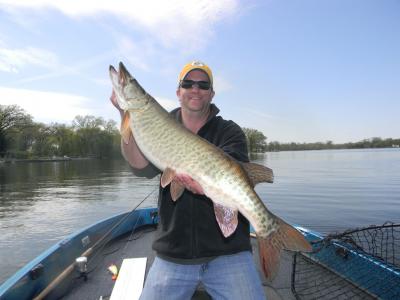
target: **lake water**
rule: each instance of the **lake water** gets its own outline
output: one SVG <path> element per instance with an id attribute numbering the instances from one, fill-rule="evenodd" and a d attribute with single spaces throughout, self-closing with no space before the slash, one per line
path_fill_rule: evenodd
<path id="1" fill-rule="evenodd" d="M 156 205 L 158 178 L 151 180 L 134 177 L 124 161 L 79 160 L 63 162 L 0 164 L 0 268 L 0 282 L 2 282 L 26 263 L 58 241 L 83 227 L 113 215 L 133 209 L 140 201 L 154 191 L 142 207 Z M 256 187 L 256 191 L 272 211 L 286 220 L 324 233 L 373 224 L 382 224 L 387 221 L 400 222 L 400 149 L 367 149 L 365 150 L 339 150 L 284 152 L 268 153 L 255 157 L 253 161 L 270 166 L 274 171 L 276 181 L 272 184 L 261 184 Z"/>

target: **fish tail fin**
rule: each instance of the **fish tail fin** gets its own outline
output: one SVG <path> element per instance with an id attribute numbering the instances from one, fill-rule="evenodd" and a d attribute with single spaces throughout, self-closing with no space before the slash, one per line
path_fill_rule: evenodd
<path id="1" fill-rule="evenodd" d="M 273 280 L 276 275 L 279 268 L 280 260 L 280 255 L 283 249 L 294 251 L 310 252 L 312 248 L 310 244 L 300 232 L 293 227 L 282 220 L 278 219 L 278 229 L 266 237 L 257 236 L 259 248 L 260 264 L 264 274 L 269 280 Z"/>

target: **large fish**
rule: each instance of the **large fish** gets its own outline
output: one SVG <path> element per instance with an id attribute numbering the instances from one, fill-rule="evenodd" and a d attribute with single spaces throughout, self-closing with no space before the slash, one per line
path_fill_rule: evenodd
<path id="1" fill-rule="evenodd" d="M 160 183 L 164 187 L 171 184 L 170 189 L 172 198 L 175 202 L 184 191 L 184 187 L 179 184 L 174 180 L 175 174 L 187 174 L 200 184 L 206 196 L 213 201 L 216 218 L 222 233 L 226 237 L 230 235 L 235 231 L 238 221 L 238 211 L 247 218 L 254 228 L 258 239 L 261 266 L 266 277 L 272 279 L 278 269 L 281 252 L 283 248 L 295 251 L 311 251 L 311 246 L 297 230 L 269 211 L 254 190 L 254 185 L 260 182 L 272 182 L 273 178 L 272 172 L 269 168 L 251 163 L 239 163 L 225 153 L 219 148 L 191 132 L 180 124 L 149 94 L 138 83 L 129 73 L 121 62 L 117 72 L 114 67 L 110 65 L 110 75 L 114 91 L 119 105 L 125 112 L 121 125 L 121 133 L 123 140 L 127 142 L 132 131 L 136 142 L 141 151 L 147 159 L 163 172 Z"/>

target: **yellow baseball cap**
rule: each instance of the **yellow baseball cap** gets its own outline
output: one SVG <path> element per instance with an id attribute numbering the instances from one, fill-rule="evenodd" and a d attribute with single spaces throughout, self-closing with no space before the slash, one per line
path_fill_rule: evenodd
<path id="1" fill-rule="evenodd" d="M 200 61 L 196 60 L 193 61 L 188 63 L 183 67 L 183 68 L 178 77 L 178 83 L 185 78 L 188 73 L 193 70 L 200 70 L 204 72 L 208 75 L 211 85 L 212 87 L 213 83 L 213 78 L 211 69 L 204 63 Z"/>

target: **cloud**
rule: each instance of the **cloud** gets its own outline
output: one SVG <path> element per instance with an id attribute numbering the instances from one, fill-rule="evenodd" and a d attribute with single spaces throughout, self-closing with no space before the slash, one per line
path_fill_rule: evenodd
<path id="1" fill-rule="evenodd" d="M 35 121 L 47 123 L 54 122 L 64 122 L 69 123 L 74 119 L 76 115 L 88 115 L 92 114 L 90 110 L 85 107 L 89 102 L 88 98 L 76 95 L 43 91 L 39 91 L 26 89 L 18 89 L 2 87 L 0 85 L 0 97 L 2 105 L 17 105 L 24 109 L 28 114 L 32 115 Z"/>
<path id="2" fill-rule="evenodd" d="M 118 51 L 122 56 L 122 57 L 126 57 L 127 61 L 134 66 L 142 70 L 148 71 L 151 68 L 147 62 L 151 60 L 149 58 L 155 55 L 156 47 L 146 40 L 142 41 L 133 41 L 129 36 L 117 34 L 114 34 L 114 37 Z"/>
<path id="3" fill-rule="evenodd" d="M 72 65 L 63 65 L 55 61 L 49 62 L 46 66 L 50 70 L 42 74 L 35 75 L 30 77 L 23 78 L 17 81 L 17 83 L 24 83 L 41 80 L 69 75 L 80 77 L 92 82 L 99 83 L 99 80 L 85 74 L 84 70 L 92 67 L 102 62 L 111 55 L 107 52 L 91 56 L 92 57 L 87 57 L 76 62 Z"/>
<path id="4" fill-rule="evenodd" d="M 24 109 L 29 114 L 33 116 L 35 122 L 51 123 L 52 122 L 65 123 L 69 124 L 78 115 L 89 115 L 102 116 L 106 118 L 113 118 L 119 123 L 119 114 L 110 114 L 110 102 L 105 102 L 100 106 L 93 106 L 89 98 L 77 95 L 71 94 L 32 90 L 28 89 L 19 89 L 4 87 L 0 87 L 0 97 L 2 105 L 17 105 Z M 155 97 L 160 104 L 168 111 L 169 111 L 179 106 L 178 101 L 169 99 L 164 97 Z"/>
<path id="5" fill-rule="evenodd" d="M 31 65 L 43 67 L 51 67 L 57 64 L 58 60 L 57 55 L 51 52 L 46 50 L 33 47 L 28 47 L 20 49 L 15 49 L 0 47 L 0 71 L 18 73 L 20 69 L 27 65 Z"/>
<path id="6" fill-rule="evenodd" d="M 0 8 L 6 10 L 15 12 L 16 9 L 28 9 L 36 11 L 42 11 L 48 9 L 54 9 L 59 11 L 68 16 L 78 18 L 106 15 L 110 14 L 116 17 L 118 20 L 133 24 L 149 33 L 159 41 L 164 47 L 173 48 L 184 45 L 187 51 L 191 51 L 207 44 L 209 40 L 213 35 L 213 28 L 216 23 L 233 16 L 238 13 L 238 0 L 167 0 L 149 0 L 145 1 L 141 0 L 112 0 L 106 1 L 88 0 L 84 1 L 72 0 L 0 0 Z"/>
<path id="7" fill-rule="evenodd" d="M 161 97 L 155 97 L 155 98 L 159 103 L 165 110 L 170 111 L 178 107 L 179 105 L 178 100 L 172 100 L 167 98 Z"/>
<path id="8" fill-rule="evenodd" d="M 84 22 L 90 22 L 90 26 L 98 26 L 98 30 L 102 32 L 113 52 L 110 57 L 119 57 L 134 67 L 147 72 L 155 67 L 162 73 L 172 65 L 188 60 L 211 43 L 215 36 L 216 25 L 226 20 L 231 19 L 240 14 L 238 0 L 146 0 L 107 0 L 99 1 L 89 0 L 85 1 L 69 0 L 0 0 L 0 10 L 10 14 L 12 20 L 17 27 L 23 27 L 25 31 L 37 31 L 46 36 L 54 34 L 43 27 L 43 22 L 53 19 L 45 15 L 52 14 L 57 11 L 70 18 L 76 18 Z M 60 62 L 51 68 L 50 63 L 57 63 L 57 57 L 48 51 L 32 47 L 28 47 L 20 49 L 2 48 L 0 39 L 0 72 L 20 72 L 23 67 L 29 65 L 47 67 L 50 72 L 32 74 L 32 77 L 20 79 L 19 83 L 24 83 L 46 79 L 72 72 L 75 66 L 65 66 L 60 56 Z M 47 24 L 47 28 L 51 28 L 53 24 Z M 8 36 L 8 40 L 13 40 L 13 36 Z M 225 89 L 225 84 L 220 90 Z"/>
<path id="9" fill-rule="evenodd" d="M 251 108 L 243 108 L 243 110 L 250 114 L 253 118 L 255 117 L 259 117 L 265 120 L 265 119 L 276 120 L 282 120 L 282 118 L 274 115 L 268 114 L 258 110 Z"/>
<path id="10" fill-rule="evenodd" d="M 229 81 L 222 77 L 218 76 L 214 76 L 214 90 L 219 94 L 226 91 L 232 90 L 233 86 Z"/>

